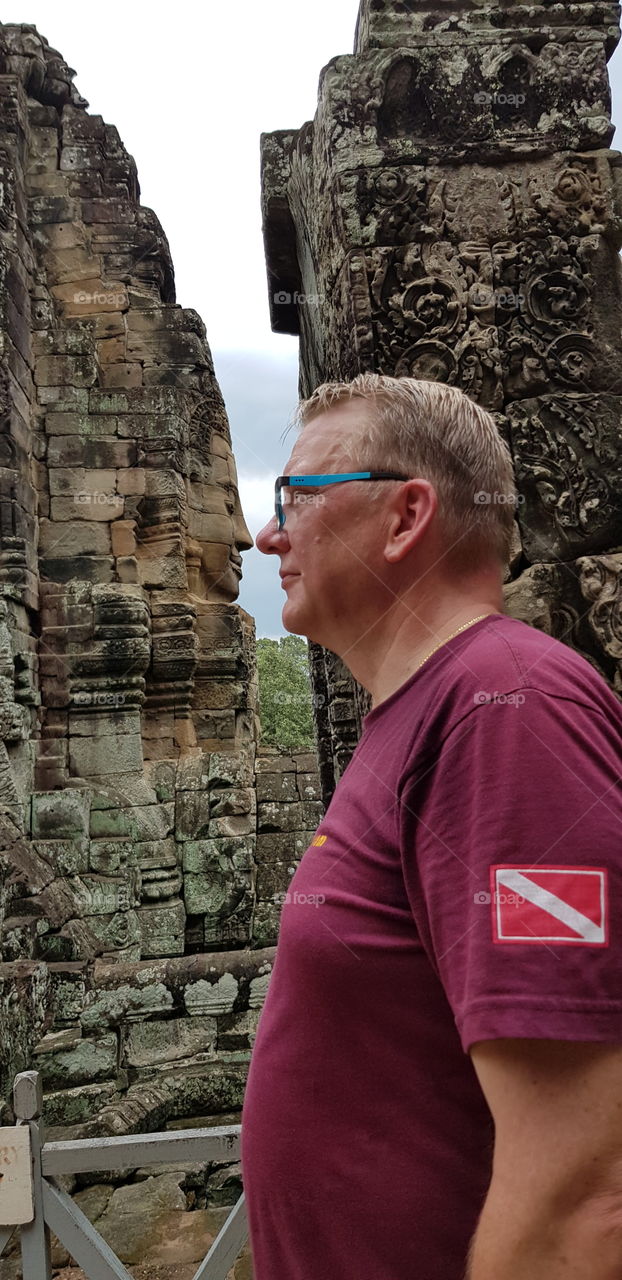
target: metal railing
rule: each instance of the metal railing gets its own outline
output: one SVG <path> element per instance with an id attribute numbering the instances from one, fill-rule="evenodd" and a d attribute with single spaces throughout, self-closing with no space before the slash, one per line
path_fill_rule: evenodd
<path id="1" fill-rule="evenodd" d="M 235 1160 L 239 1155 L 241 1126 L 229 1126 L 151 1134 L 51 1142 L 45 1142 L 40 1118 L 43 1104 L 41 1080 L 37 1072 L 23 1072 L 15 1078 L 13 1096 L 17 1125 L 0 1129 L 0 1258 L 19 1225 L 21 1232 L 22 1280 L 52 1280 L 50 1234 L 52 1230 L 89 1280 L 133 1280 L 129 1273 L 79 1207 L 54 1179 L 60 1175 L 134 1168 L 180 1159 L 180 1163 Z M 197 1271 L 193 1280 L 225 1280 L 249 1237 L 243 1194 L 233 1209 Z"/>

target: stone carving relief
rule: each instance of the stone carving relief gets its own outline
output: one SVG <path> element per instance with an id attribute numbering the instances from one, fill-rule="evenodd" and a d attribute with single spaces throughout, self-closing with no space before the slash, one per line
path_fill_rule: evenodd
<path id="1" fill-rule="evenodd" d="M 287 332 L 300 332 L 302 392 L 327 379 L 347 379 L 364 370 L 438 380 L 458 386 L 494 413 L 514 455 L 522 501 L 519 508 L 520 545 L 510 567 L 506 597 L 534 622 L 583 651 L 618 689 L 617 654 L 602 622 L 618 589 L 606 560 L 622 546 L 620 419 L 620 351 L 622 208 L 619 156 L 607 150 L 612 134 L 606 63 L 618 40 L 618 10 L 610 3 L 563 5 L 411 0 L 362 0 L 354 56 L 335 59 L 322 76 L 316 120 L 296 137 L 271 134 L 266 146 L 263 200 L 270 285 L 279 289 L 279 262 L 297 263 L 304 294 L 309 261 L 323 305 L 302 324 L 292 316 Z M 323 792 L 328 799 L 361 727 L 361 691 L 349 682 L 344 736 L 325 713 L 317 713 Z M 342 677 L 325 653 L 313 650 L 314 682 L 331 704 L 343 695 Z M 283 229 L 285 205 L 293 225 L 277 248 L 272 219 Z M 589 612 L 578 579 L 588 594 L 600 583 Z M 585 556 L 599 568 L 580 571 Z"/>
<path id="2" fill-rule="evenodd" d="M 47 1123 L 101 1126 L 110 1133 L 192 1112 L 200 1095 L 207 1108 L 225 1106 L 219 1084 L 199 1084 L 208 1074 L 232 1082 L 226 1106 L 239 1105 L 256 1022 L 271 968 L 283 891 L 322 814 L 312 756 L 256 758 L 259 732 L 253 620 L 237 603 L 243 552 L 253 544 L 241 508 L 229 426 L 202 321 L 196 312 L 176 305 L 169 246 L 155 214 L 140 205 L 136 169 L 115 128 L 89 112 L 72 84 L 72 72 L 33 27 L 0 25 L 0 877 L 0 969 L 21 964 L 20 974 L 0 972 L 0 1004 L 12 1051 L 0 1059 L 3 1084 L 26 1044 L 45 1078 Z M 21 991 L 30 1033 L 4 1000 L 5 979 Z M 154 1107 L 135 1085 L 147 1076 L 153 1083 Z"/>

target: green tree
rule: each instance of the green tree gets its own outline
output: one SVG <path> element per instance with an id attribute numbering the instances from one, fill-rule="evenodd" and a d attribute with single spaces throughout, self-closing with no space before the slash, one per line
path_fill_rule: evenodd
<path id="1" fill-rule="evenodd" d="M 284 750 L 315 750 L 312 707 L 312 694 L 308 664 L 308 647 L 304 638 L 292 634 L 277 640 L 261 637 L 257 642 L 257 650 L 261 738 L 263 743 Z"/>

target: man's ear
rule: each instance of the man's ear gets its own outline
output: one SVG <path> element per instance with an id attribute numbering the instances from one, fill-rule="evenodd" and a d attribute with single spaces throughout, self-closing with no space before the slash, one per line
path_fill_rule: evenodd
<path id="1" fill-rule="evenodd" d="M 410 553 L 413 548 L 419 544 L 435 518 L 438 508 L 438 500 L 435 488 L 429 481 L 422 479 L 413 479 L 402 484 L 390 498 L 389 509 L 389 520 L 384 551 L 385 559 L 391 563 L 397 563 Z"/>

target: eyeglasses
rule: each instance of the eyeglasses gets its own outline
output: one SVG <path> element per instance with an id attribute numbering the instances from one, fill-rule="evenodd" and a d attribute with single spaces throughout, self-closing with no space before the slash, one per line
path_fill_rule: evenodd
<path id="1" fill-rule="evenodd" d="M 275 512 L 277 520 L 278 529 L 282 530 L 285 524 L 285 515 L 282 500 L 282 488 L 287 485 L 294 488 L 309 487 L 318 487 L 357 480 L 369 481 L 374 480 L 409 480 L 408 476 L 392 472 L 373 472 L 368 471 L 341 474 L 319 475 L 304 475 L 278 476 L 275 485 Z"/>

